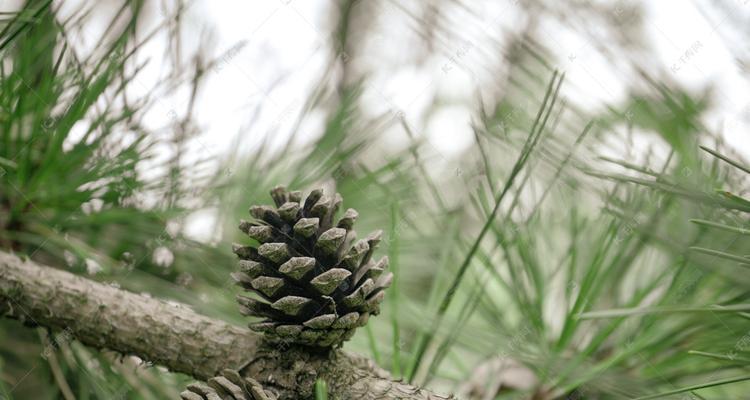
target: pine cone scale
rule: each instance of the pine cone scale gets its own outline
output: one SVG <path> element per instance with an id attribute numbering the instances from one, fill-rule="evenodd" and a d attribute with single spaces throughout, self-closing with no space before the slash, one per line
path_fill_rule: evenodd
<path id="1" fill-rule="evenodd" d="M 186 390 L 179 394 L 182 400 L 277 400 L 277 395 L 263 389 L 262 385 L 253 379 L 241 377 L 237 371 L 227 369 L 222 372 L 222 375 L 212 378 L 207 381 L 208 385 L 200 383 L 193 383 L 188 385 Z"/>

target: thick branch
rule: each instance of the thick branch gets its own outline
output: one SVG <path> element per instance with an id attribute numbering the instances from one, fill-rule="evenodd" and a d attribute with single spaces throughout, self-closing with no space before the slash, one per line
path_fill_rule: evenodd
<path id="1" fill-rule="evenodd" d="M 37 265 L 29 261 L 23 261 L 15 256 L 0 252 L 0 310 L 4 309 L 8 316 L 57 330 L 68 332 L 84 344 L 98 348 L 109 349 L 125 354 L 133 354 L 153 363 L 163 365 L 173 371 L 186 373 L 201 379 L 213 376 L 223 368 L 235 367 L 246 361 L 245 354 L 251 354 L 258 346 L 259 338 L 246 330 L 199 315 L 186 307 L 157 300 L 86 279 L 61 270 Z"/>
<path id="2" fill-rule="evenodd" d="M 197 314 L 188 307 L 162 301 L 89 280 L 58 269 L 41 266 L 0 251 L 0 314 L 57 330 L 64 330 L 81 342 L 89 346 L 137 356 L 145 360 L 203 380 L 216 375 L 224 368 L 242 369 L 243 373 L 279 391 L 282 399 L 296 399 L 310 396 L 315 379 L 321 378 L 327 381 L 333 398 L 342 399 L 446 399 L 428 391 L 390 380 L 386 373 L 367 360 L 341 351 L 314 353 L 304 348 L 282 348 L 269 346 L 257 335 L 248 330 Z"/>

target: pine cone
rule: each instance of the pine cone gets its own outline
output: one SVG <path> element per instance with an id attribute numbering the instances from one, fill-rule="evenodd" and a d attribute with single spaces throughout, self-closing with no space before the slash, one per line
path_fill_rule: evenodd
<path id="1" fill-rule="evenodd" d="M 287 192 L 283 187 L 277 187 L 270 192 L 276 206 L 252 206 L 249 212 L 258 220 L 254 222 L 242 221 L 239 228 L 259 244 L 250 246 L 234 245 L 234 251 L 240 258 L 240 272 L 233 273 L 234 280 L 246 290 L 257 293 L 262 300 L 244 296 L 237 296 L 243 315 L 266 318 L 260 322 L 250 324 L 250 328 L 263 334 L 271 342 L 286 342 L 321 347 L 338 346 L 352 336 L 356 328 L 365 325 L 370 315 L 376 315 L 392 278 L 391 272 L 385 273 L 388 263 L 387 257 L 373 262 L 372 255 L 382 236 L 382 231 L 377 231 L 358 241 L 352 227 L 359 213 L 349 208 L 334 226 L 334 217 L 343 199 L 338 194 L 331 198 L 323 195 L 322 190 L 312 190 L 303 203 L 300 191 Z"/>
<path id="2" fill-rule="evenodd" d="M 215 377 L 208 380 L 208 385 L 201 383 L 194 383 L 187 386 L 187 390 L 183 391 L 180 395 L 182 400 L 276 400 L 277 396 L 270 392 L 264 390 L 262 386 L 256 381 L 250 378 L 242 378 L 236 371 L 227 369 L 223 371 L 222 376 Z"/>

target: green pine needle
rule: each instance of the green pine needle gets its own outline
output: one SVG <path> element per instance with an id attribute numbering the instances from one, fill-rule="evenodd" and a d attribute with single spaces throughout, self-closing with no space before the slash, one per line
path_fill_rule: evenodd
<path id="1" fill-rule="evenodd" d="M 638 397 L 632 400 L 646 400 L 655 399 L 677 394 L 689 392 L 696 390 L 735 383 L 750 380 L 750 374 L 745 376 L 742 376 L 718 380 L 689 386 L 669 391 L 656 394 Z"/>

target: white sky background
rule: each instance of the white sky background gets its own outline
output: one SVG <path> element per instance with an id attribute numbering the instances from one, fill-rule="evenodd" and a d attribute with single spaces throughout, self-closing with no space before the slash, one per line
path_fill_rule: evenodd
<path id="1" fill-rule="evenodd" d="M 203 34 L 210 39 L 206 48 L 212 57 L 223 55 L 202 86 L 194 114 L 200 133 L 191 145 L 189 161 L 237 150 L 246 155 L 268 135 L 277 147 L 287 143 L 290 127 L 312 88 L 316 85 L 331 56 L 331 10 L 336 2 L 315 0 L 223 1 L 197 0 L 190 4 L 185 20 L 186 49 L 197 45 L 197 39 Z M 492 48 L 481 40 L 502 37 L 501 30 L 516 32 L 524 21 L 517 7 L 518 0 L 474 1 L 477 15 L 452 14 L 453 28 L 471 39 L 456 38 L 440 50 L 415 63 L 417 49 L 412 21 L 400 7 L 409 10 L 409 2 L 376 0 L 380 12 L 373 22 L 376 27 L 351 62 L 370 73 L 362 105 L 365 112 L 374 116 L 400 109 L 419 135 L 424 135 L 443 161 L 459 155 L 474 142 L 469 123 L 476 107 L 476 96 L 494 77 L 481 68 L 493 59 Z M 730 144 L 744 154 L 750 154 L 750 86 L 747 72 L 738 67 L 729 48 L 736 46 L 747 53 L 748 38 L 724 21 L 725 15 L 712 10 L 712 2 L 644 1 L 646 41 L 660 60 L 672 73 L 672 79 L 693 90 L 714 86 L 716 103 L 705 121 L 707 128 L 721 132 Z M 607 60 L 579 30 L 597 28 L 579 20 L 575 28 L 551 19 L 541 21 L 539 40 L 556 54 L 558 66 L 567 76 L 561 93 L 586 111 L 621 102 L 633 81 L 617 68 L 618 60 Z M 166 42 L 156 40 L 140 56 L 151 61 L 137 80 L 143 94 L 161 78 Z M 147 126 L 168 127 L 174 113 L 183 113 L 187 104 L 187 92 L 159 99 L 158 104 L 146 117 Z M 321 133 L 323 120 L 312 114 L 297 133 L 299 140 L 308 141 Z M 750 4 L 745 0 L 728 0 L 724 3 L 745 19 L 750 15 Z M 94 23 L 81 33 L 81 39 L 92 44 L 101 28 Z M 151 2 L 153 21 L 165 18 L 159 2 Z M 406 141 L 403 132 L 383 132 L 384 140 Z M 438 97 L 442 105 L 433 113 L 426 112 Z M 82 0 L 57 3 L 63 7 L 76 7 Z M 243 41 L 246 45 L 238 51 L 231 49 Z"/>
<path id="2" fill-rule="evenodd" d="M 213 39 L 210 49 L 215 55 L 230 52 L 211 73 L 202 89 L 196 116 L 202 130 L 197 151 L 222 153 L 231 149 L 240 134 L 240 147 L 250 149 L 261 141 L 263 135 L 273 135 L 279 146 L 287 140 L 288 128 L 330 57 L 330 1 L 204 1 L 190 5 L 187 26 L 192 29 L 210 32 Z M 645 1 L 647 40 L 663 63 L 672 69 L 674 79 L 690 89 L 700 89 L 712 84 L 716 89 L 716 106 L 706 122 L 709 128 L 722 131 L 730 143 L 749 155 L 748 118 L 750 111 L 750 87 L 747 74 L 738 68 L 727 45 L 744 45 L 747 40 L 721 21 L 722 15 L 702 15 L 701 11 L 712 14 L 709 2 Z M 395 108 L 403 109 L 408 120 L 419 121 L 434 94 L 449 99 L 444 109 L 437 112 L 417 133 L 427 135 L 432 145 L 447 157 L 456 156 L 474 141 L 468 123 L 473 112 L 472 102 L 477 86 L 461 68 L 473 68 L 467 63 L 473 49 L 469 47 L 466 62 L 446 73 L 440 68 L 450 62 L 448 54 L 436 54 L 418 65 L 410 61 L 409 41 L 375 36 L 372 49 L 353 62 L 371 63 L 372 76 L 362 106 L 374 115 Z M 568 76 L 563 88 L 564 95 L 588 109 L 602 107 L 622 100 L 629 83 L 612 68 L 613 61 L 605 59 L 587 40 L 566 27 L 551 23 L 540 28 L 548 36 L 539 38 L 558 55 L 561 69 Z M 489 35 L 496 34 L 495 21 L 512 30 L 517 14 L 511 1 L 498 1 L 479 6 L 487 20 L 479 28 Z M 402 12 L 387 1 L 381 1 L 384 12 L 379 27 L 397 38 L 400 30 L 409 30 Z M 179 99 L 165 99 L 163 105 L 164 119 L 170 110 L 184 108 Z M 741 0 L 727 2 L 744 16 L 750 14 L 750 6 Z M 312 124 L 299 133 L 302 138 L 319 135 L 321 126 Z M 261 108 L 261 118 L 248 127 L 249 120 L 256 107 Z M 246 46 L 235 54 L 230 49 L 244 40 Z M 477 20 L 466 22 L 476 29 Z M 160 55 L 157 48 L 153 58 L 158 61 Z M 152 115 L 156 125 L 160 115 Z M 459 40 L 456 52 L 463 46 Z"/>

